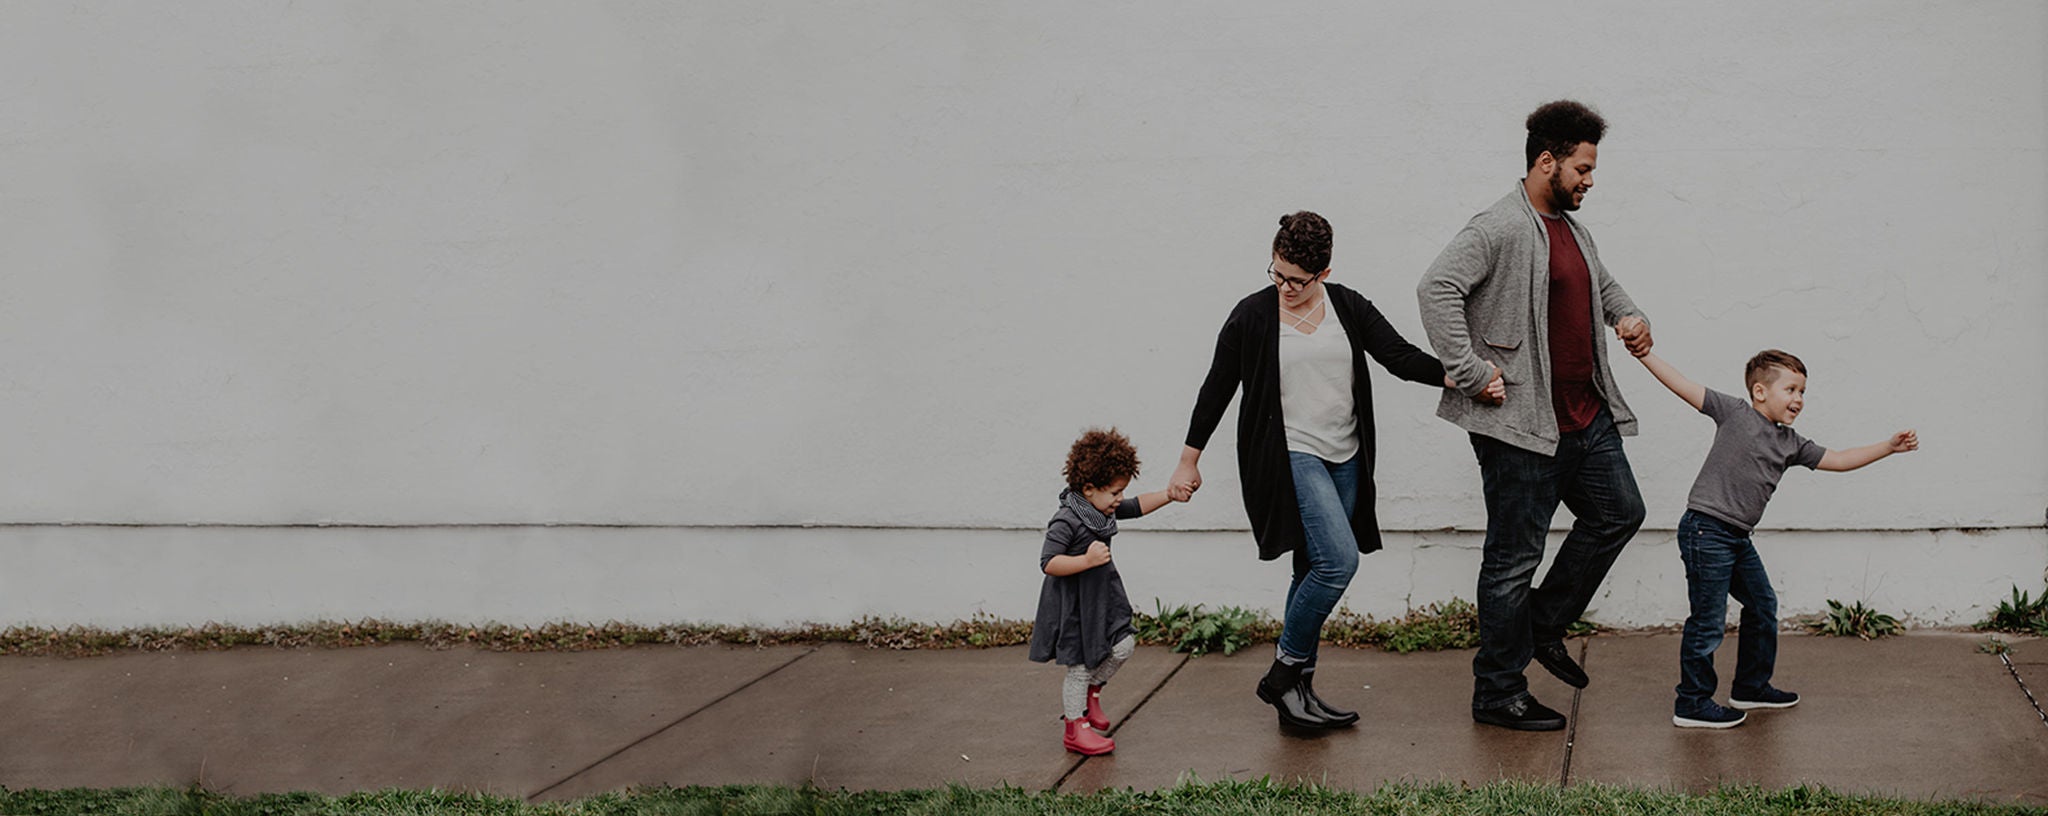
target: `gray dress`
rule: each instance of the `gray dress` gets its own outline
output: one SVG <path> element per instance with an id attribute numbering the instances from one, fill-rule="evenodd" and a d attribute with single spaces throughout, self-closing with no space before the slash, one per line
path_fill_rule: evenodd
<path id="1" fill-rule="evenodd" d="M 1132 609 L 1114 562 L 1069 575 L 1044 577 L 1028 656 L 1031 661 L 1095 667 L 1107 658 L 1113 645 L 1133 632 Z M 1068 489 L 1060 494 L 1060 507 L 1049 523 L 1040 559 L 1041 572 L 1050 559 L 1059 555 L 1084 555 L 1095 540 L 1110 544 L 1117 531 L 1115 520 L 1102 515 L 1079 493 Z M 1124 500 L 1115 510 L 1115 518 L 1134 518 L 1142 515 L 1136 497 Z"/>

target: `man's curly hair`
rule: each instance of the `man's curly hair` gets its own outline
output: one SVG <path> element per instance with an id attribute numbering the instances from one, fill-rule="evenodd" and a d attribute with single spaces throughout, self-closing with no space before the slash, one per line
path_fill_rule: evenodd
<path id="1" fill-rule="evenodd" d="M 1329 268 L 1332 253 L 1333 237 L 1330 225 L 1321 215 L 1307 211 L 1299 211 L 1279 218 L 1280 227 L 1274 239 L 1273 249 L 1282 259 L 1301 267 L 1304 272 L 1315 275 Z"/>
<path id="2" fill-rule="evenodd" d="M 1590 107 L 1572 100 L 1558 100 L 1542 105 L 1529 115 L 1525 123 L 1528 133 L 1524 148 L 1528 167 L 1533 169 L 1542 153 L 1549 152 L 1560 164 L 1569 157 L 1581 143 L 1599 144 L 1607 125 L 1604 119 Z"/>
<path id="3" fill-rule="evenodd" d="M 1135 448 L 1130 440 L 1112 427 L 1108 429 L 1091 428 L 1072 444 L 1065 463 L 1064 474 L 1069 488 L 1076 491 L 1091 487 L 1102 488 L 1120 479 L 1130 479 L 1138 475 L 1140 463 Z"/>

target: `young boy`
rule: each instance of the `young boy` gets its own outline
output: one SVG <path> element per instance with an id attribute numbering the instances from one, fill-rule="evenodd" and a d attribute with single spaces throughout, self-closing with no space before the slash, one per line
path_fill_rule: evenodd
<path id="1" fill-rule="evenodd" d="M 1114 741 L 1104 733 L 1112 726 L 1099 704 L 1102 688 L 1135 651 L 1133 611 L 1119 573 L 1111 558 L 1111 542 L 1118 530 L 1117 520 L 1144 516 L 1172 502 L 1188 500 L 1186 491 L 1158 491 L 1127 498 L 1123 494 L 1141 466 L 1129 438 L 1112 428 L 1087 430 L 1070 448 L 1064 469 L 1067 484 L 1048 527 L 1038 563 L 1044 576 L 1028 657 L 1035 662 L 1053 662 L 1068 667 L 1062 687 L 1064 748 L 1090 757 L 1114 751 Z"/>
<path id="2" fill-rule="evenodd" d="M 1668 389 L 1717 423 L 1715 440 L 1693 486 L 1678 531 L 1678 546 L 1686 567 L 1690 607 L 1681 642 L 1681 671 L 1672 723 L 1678 727 L 1724 729 L 1742 724 L 1747 714 L 1718 705 L 1712 698 L 1717 685 L 1713 659 L 1724 633 L 1727 598 L 1732 595 L 1742 605 L 1736 673 L 1729 698 L 1734 709 L 1788 708 L 1798 703 L 1799 695 L 1770 686 L 1776 656 L 1776 595 L 1750 538 L 1783 472 L 1792 464 L 1825 471 L 1851 471 L 1893 454 L 1918 449 L 1914 430 L 1902 430 L 1885 441 L 1847 450 L 1829 451 L 1801 436 L 1789 427 L 1802 410 L 1807 370 L 1798 358 L 1780 350 L 1766 350 L 1749 359 L 1745 373 L 1749 402 L 1695 384 L 1658 356 L 1646 351 L 1638 356 L 1645 366 Z"/>

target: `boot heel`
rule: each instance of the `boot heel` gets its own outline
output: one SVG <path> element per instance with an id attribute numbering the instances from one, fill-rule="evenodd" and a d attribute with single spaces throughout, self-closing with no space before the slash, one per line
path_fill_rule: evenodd
<path id="1" fill-rule="evenodd" d="M 1342 725 L 1321 715 L 1309 703 L 1301 681 L 1300 666 L 1290 666 L 1277 659 L 1266 676 L 1260 682 L 1256 690 L 1259 699 L 1275 707 L 1280 725 L 1311 729 L 1326 729 Z"/>
<path id="2" fill-rule="evenodd" d="M 1064 720 L 1065 733 L 1063 741 L 1064 749 L 1087 756 L 1096 756 L 1111 753 L 1115 748 L 1114 741 L 1110 738 L 1099 734 L 1087 727 L 1086 717 L 1072 720 Z"/>

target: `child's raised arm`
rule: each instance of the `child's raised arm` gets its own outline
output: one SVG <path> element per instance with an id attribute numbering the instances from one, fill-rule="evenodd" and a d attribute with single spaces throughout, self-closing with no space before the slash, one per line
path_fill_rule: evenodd
<path id="1" fill-rule="evenodd" d="M 1896 433 L 1887 440 L 1851 449 L 1826 451 L 1817 467 L 1818 470 L 1840 472 L 1858 469 L 1893 454 L 1917 450 L 1918 445 L 1916 431 L 1908 429 Z"/>
<path id="2" fill-rule="evenodd" d="M 1701 410 L 1705 396 L 1705 388 L 1687 378 L 1674 367 L 1664 361 L 1653 352 L 1646 351 L 1639 358 L 1648 370 L 1664 385 L 1696 410 Z"/>
<path id="3" fill-rule="evenodd" d="M 1146 515 L 1176 500 L 1183 501 L 1187 499 L 1173 499 L 1171 491 L 1162 490 L 1139 495 L 1137 498 L 1140 516 Z"/>

